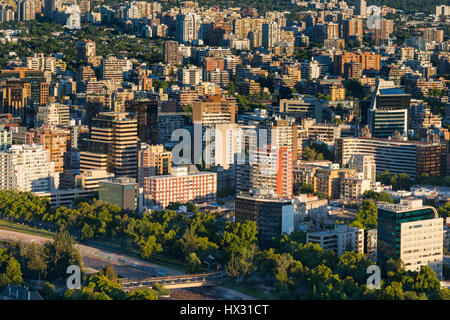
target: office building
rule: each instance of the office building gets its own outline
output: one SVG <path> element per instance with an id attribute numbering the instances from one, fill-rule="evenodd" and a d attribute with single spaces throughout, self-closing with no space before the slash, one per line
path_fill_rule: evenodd
<path id="1" fill-rule="evenodd" d="M 266 248 L 273 246 L 276 240 L 285 233 L 289 235 L 294 229 L 294 207 L 291 200 L 281 199 L 273 195 L 261 193 L 259 194 L 247 194 L 237 195 L 235 199 L 235 221 L 241 223 L 248 221 L 255 221 L 258 233 L 258 240 L 261 247 Z"/>
<path id="2" fill-rule="evenodd" d="M 348 164 L 351 156 L 355 154 L 362 154 L 374 156 L 376 168 L 376 172 L 381 173 L 388 171 L 392 174 L 398 174 L 405 173 L 414 179 L 424 174 L 435 175 L 443 175 L 446 171 L 446 165 L 445 160 L 447 148 L 445 144 L 414 141 L 407 141 L 371 138 L 360 137 L 360 138 L 345 137 L 336 139 L 335 146 L 335 150 L 336 160 L 343 166 Z"/>
<path id="3" fill-rule="evenodd" d="M 378 79 L 376 88 L 372 96 L 372 100 L 368 115 L 368 122 L 372 137 L 379 138 L 386 138 L 394 136 L 394 132 L 398 132 L 401 134 L 406 134 L 409 125 L 410 101 L 411 96 L 395 86 L 393 81 L 386 81 L 382 79 Z"/>
<path id="4" fill-rule="evenodd" d="M 281 99 L 279 103 L 279 108 L 273 107 L 272 105 L 272 112 L 278 112 L 283 113 L 295 118 L 299 123 L 302 118 L 311 118 L 316 119 L 317 124 L 323 121 L 323 109 L 322 105 L 320 101 L 314 97 L 301 96 L 297 99 Z"/>
<path id="5" fill-rule="evenodd" d="M 78 175 L 75 175 L 75 188 L 92 191 L 99 191 L 99 185 L 100 181 L 109 180 L 113 179 L 115 174 L 110 173 L 105 170 L 98 170 L 93 169 L 89 170 L 86 170 Z"/>
<path id="6" fill-rule="evenodd" d="M 139 185 L 135 179 L 126 177 L 122 177 L 112 180 L 99 181 L 99 200 L 118 205 L 121 208 L 126 211 L 135 211 L 142 207 L 142 198 L 140 195 Z"/>
<path id="7" fill-rule="evenodd" d="M 401 259 L 404 264 L 407 271 L 420 271 L 421 266 L 429 266 L 435 271 L 438 278 L 442 278 L 443 250 L 443 219 L 438 217 L 438 214 L 435 208 L 431 206 L 424 206 L 421 200 L 417 200 L 401 199 L 399 204 L 378 204 L 378 228 L 377 251 L 377 264 L 383 268 L 389 259 Z"/>
<path id="8" fill-rule="evenodd" d="M 115 174 L 116 177 L 126 176 L 133 178 L 137 178 L 137 121 L 133 119 L 129 113 L 121 112 L 100 112 L 97 118 L 93 119 L 92 126 L 90 132 L 90 138 L 83 140 L 84 144 L 83 149 L 80 153 L 80 168 L 81 172 L 88 169 L 102 169 Z"/>

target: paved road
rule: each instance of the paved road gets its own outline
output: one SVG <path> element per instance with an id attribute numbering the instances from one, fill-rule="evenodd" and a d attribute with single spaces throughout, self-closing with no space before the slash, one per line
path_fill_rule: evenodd
<path id="1" fill-rule="evenodd" d="M 76 244 L 82 256 L 84 266 L 87 271 L 95 272 L 107 265 L 113 265 L 116 273 L 122 277 L 138 279 L 144 277 L 151 277 L 165 275 L 182 275 L 183 273 L 176 270 L 124 255 L 110 252 L 96 247 Z M 237 299 L 242 300 L 255 300 L 254 298 L 234 290 L 219 286 L 198 288 L 194 290 L 201 294 L 202 290 L 207 295 L 219 300 Z M 0 229 L 0 240 L 19 241 L 23 243 L 29 243 L 34 242 L 41 245 L 47 241 L 53 241 L 53 239 L 47 238 L 42 236 L 27 234 L 9 230 Z"/>
<path id="2" fill-rule="evenodd" d="M 128 256 L 110 252 L 105 250 L 89 246 L 79 244 L 75 244 L 82 256 L 84 266 L 95 272 L 94 270 L 98 270 L 110 264 L 114 266 L 116 273 L 122 277 L 131 278 L 136 278 L 166 275 L 183 275 L 179 271 Z M 54 241 L 51 239 L 36 235 L 26 234 L 14 231 L 0 229 L 0 240 L 19 241 L 26 243 L 34 242 L 41 245 L 47 241 Z"/>

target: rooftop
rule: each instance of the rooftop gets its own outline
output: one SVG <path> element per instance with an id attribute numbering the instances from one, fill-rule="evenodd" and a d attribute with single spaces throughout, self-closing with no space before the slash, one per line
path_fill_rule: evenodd
<path id="1" fill-rule="evenodd" d="M 380 95 L 407 95 L 402 89 L 398 88 L 388 88 L 384 89 L 380 89 Z"/>

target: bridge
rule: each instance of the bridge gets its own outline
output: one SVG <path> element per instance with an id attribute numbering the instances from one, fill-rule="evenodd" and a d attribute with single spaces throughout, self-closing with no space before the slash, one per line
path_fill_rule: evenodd
<path id="1" fill-rule="evenodd" d="M 119 279 L 120 282 L 124 291 L 128 292 L 134 289 L 143 289 L 152 288 L 153 283 L 158 283 L 162 285 L 167 289 L 190 288 L 194 287 L 211 286 L 217 285 L 223 281 L 224 273 L 206 273 L 204 274 L 183 275 L 177 276 L 155 277 L 150 278 L 136 279 Z"/>

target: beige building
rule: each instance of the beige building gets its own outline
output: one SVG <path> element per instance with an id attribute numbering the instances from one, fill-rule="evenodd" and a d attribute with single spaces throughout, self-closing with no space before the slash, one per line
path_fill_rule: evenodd
<path id="1" fill-rule="evenodd" d="M 114 178 L 114 174 L 110 173 L 105 170 L 98 170 L 93 169 L 87 170 L 80 174 L 75 176 L 75 188 L 80 188 L 84 190 L 97 191 L 99 190 L 99 182 L 105 180 Z"/>

